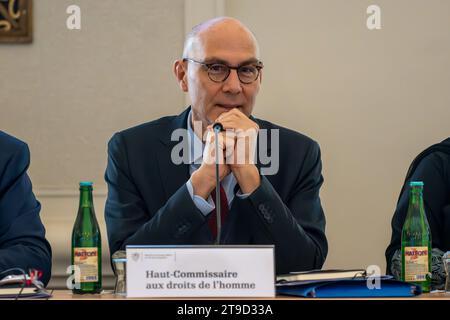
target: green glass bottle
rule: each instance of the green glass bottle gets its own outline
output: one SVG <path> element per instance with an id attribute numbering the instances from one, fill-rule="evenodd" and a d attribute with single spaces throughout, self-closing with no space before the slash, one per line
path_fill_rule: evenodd
<path id="1" fill-rule="evenodd" d="M 429 292 L 431 288 L 431 265 L 432 239 L 430 230 L 424 207 L 423 198 L 423 182 L 419 181 L 412 181 L 410 184 L 410 194 L 409 205 L 406 219 L 403 226 L 401 243 L 402 267 L 401 280 L 422 286 L 422 292 Z"/>
<path id="2" fill-rule="evenodd" d="M 80 182 L 80 200 L 78 214 L 73 228 L 72 237 L 72 265 L 80 271 L 78 279 L 75 271 L 75 282 L 79 282 L 79 289 L 76 284 L 72 291 L 77 294 L 92 293 L 100 293 L 102 288 L 102 261 L 101 238 L 100 229 L 95 214 L 93 203 L 93 198 L 92 193 L 93 187 L 93 182 Z"/>

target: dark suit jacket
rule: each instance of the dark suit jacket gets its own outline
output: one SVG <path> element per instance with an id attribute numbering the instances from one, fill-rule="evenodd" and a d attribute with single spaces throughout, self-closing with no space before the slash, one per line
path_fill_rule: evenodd
<path id="1" fill-rule="evenodd" d="M 45 230 L 39 215 L 41 206 L 33 194 L 31 182 L 26 172 L 29 165 L 29 150 L 26 144 L 0 131 L 0 272 L 15 267 L 22 268 L 27 274 L 31 268 L 43 271 L 42 281 L 47 284 L 51 275 L 51 248 L 45 237 Z M 6 275 L 2 274 L 0 278 Z M 15 274 L 19 274 L 16 270 Z"/>
<path id="2" fill-rule="evenodd" d="M 108 163 L 105 175 L 109 190 L 105 210 L 105 216 L 111 254 L 118 250 L 124 250 L 126 245 L 139 244 L 175 245 L 180 244 L 213 244 L 213 239 L 204 216 L 196 207 L 187 190 L 186 183 L 190 176 L 188 164 L 175 165 L 171 160 L 171 149 L 179 141 L 171 141 L 171 134 L 176 129 L 186 127 L 189 108 L 177 116 L 166 117 L 115 134 L 109 142 L 108 151 Z M 279 172 L 274 175 L 261 177 L 261 186 L 245 199 L 234 198 L 228 217 L 222 228 L 222 244 L 275 244 L 276 273 L 321 268 L 327 255 L 327 242 L 325 234 L 325 219 L 319 196 L 319 190 L 322 184 L 320 148 L 316 142 L 301 134 L 252 117 L 262 129 L 279 129 L 280 155 Z"/>
<path id="3" fill-rule="evenodd" d="M 410 191 L 409 184 L 410 181 L 424 181 L 423 195 L 425 211 L 429 224 L 432 237 L 432 247 L 437 248 L 445 252 L 450 250 L 450 137 L 440 143 L 434 145 L 428 148 L 418 155 L 411 165 L 406 176 L 404 184 L 400 194 L 396 209 L 391 222 L 392 230 L 391 242 L 386 250 L 387 274 L 391 274 L 391 266 L 392 258 L 396 250 L 401 249 L 401 237 L 403 225 L 408 211 Z"/>

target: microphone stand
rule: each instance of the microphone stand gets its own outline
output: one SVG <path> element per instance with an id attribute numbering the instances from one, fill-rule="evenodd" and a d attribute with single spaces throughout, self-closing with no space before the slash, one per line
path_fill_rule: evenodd
<path id="1" fill-rule="evenodd" d="M 218 123 L 214 123 L 213 127 L 215 135 L 215 158 L 216 192 L 216 213 L 217 233 L 217 237 L 215 241 L 215 245 L 220 245 L 221 233 L 221 199 L 220 190 L 219 167 L 219 145 L 218 140 L 219 132 L 224 131 L 222 124 Z"/>

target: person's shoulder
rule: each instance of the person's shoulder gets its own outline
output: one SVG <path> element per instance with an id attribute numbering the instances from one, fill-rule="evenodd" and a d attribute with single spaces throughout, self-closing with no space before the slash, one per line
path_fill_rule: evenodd
<path id="1" fill-rule="evenodd" d="M 421 164 L 450 165 L 450 137 L 446 139 L 429 147 L 417 156 L 417 158 L 422 158 L 419 160 Z"/>
<path id="2" fill-rule="evenodd" d="M 170 124 L 176 117 L 175 115 L 171 116 L 165 116 L 158 119 L 154 120 L 131 127 L 120 131 L 115 133 L 111 139 L 110 142 L 120 139 L 130 143 L 137 143 L 141 141 L 151 142 L 165 133 Z"/>
<path id="3" fill-rule="evenodd" d="M 436 151 L 432 153 L 423 159 L 427 159 L 429 160 L 441 162 L 445 164 L 450 165 L 450 150 L 449 148 L 449 152 L 437 151 Z"/>
<path id="4" fill-rule="evenodd" d="M 447 140 L 431 146 L 416 157 L 411 164 L 408 170 L 407 179 L 435 179 L 433 180 L 441 179 L 447 183 L 450 181 L 450 145 Z"/>
<path id="5" fill-rule="evenodd" d="M 1 155 L 2 158 L 8 158 L 15 154 L 19 152 L 23 152 L 27 150 L 28 150 L 27 144 L 19 139 L 8 134 L 6 132 L 0 131 L 0 150 L 2 150 Z"/>
<path id="6" fill-rule="evenodd" d="M 449 171 L 450 169 L 450 153 L 445 152 L 441 151 L 434 151 L 424 157 L 416 167 L 422 170 L 437 170 L 441 172 L 444 171 Z"/>
<path id="7" fill-rule="evenodd" d="M 305 149 L 318 149 L 319 145 L 317 141 L 310 137 L 304 134 L 299 132 L 268 121 L 263 119 L 255 118 L 257 123 L 260 127 L 260 129 L 264 129 L 268 130 L 268 135 L 273 136 L 273 133 L 271 133 L 271 130 L 278 130 L 279 134 L 279 143 L 284 146 L 289 147 Z"/>
<path id="8" fill-rule="evenodd" d="M 149 134 L 153 133 L 157 133 L 164 129 L 174 120 L 176 116 L 174 115 L 172 116 L 165 116 L 158 119 L 154 120 L 134 126 L 121 131 L 119 133 L 124 136 L 140 136 Z"/>
<path id="9" fill-rule="evenodd" d="M 0 130 L 0 177 L 4 177 L 5 170 L 14 171 L 20 171 L 27 167 L 29 163 L 29 152 L 28 145 L 24 142 Z"/>

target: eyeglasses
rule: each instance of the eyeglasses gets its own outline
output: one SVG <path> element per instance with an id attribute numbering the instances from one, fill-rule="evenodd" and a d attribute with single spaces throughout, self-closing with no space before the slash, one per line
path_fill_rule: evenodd
<path id="1" fill-rule="evenodd" d="M 219 63 L 208 63 L 197 61 L 193 59 L 188 58 L 184 58 L 183 61 L 188 61 L 196 63 L 201 65 L 207 68 L 207 72 L 210 79 L 214 82 L 224 82 L 229 76 L 232 70 L 236 70 L 238 77 L 241 82 L 245 84 L 249 84 L 255 81 L 259 77 L 260 71 L 263 67 L 263 63 L 260 61 L 236 67 L 232 67 L 225 64 Z"/>

